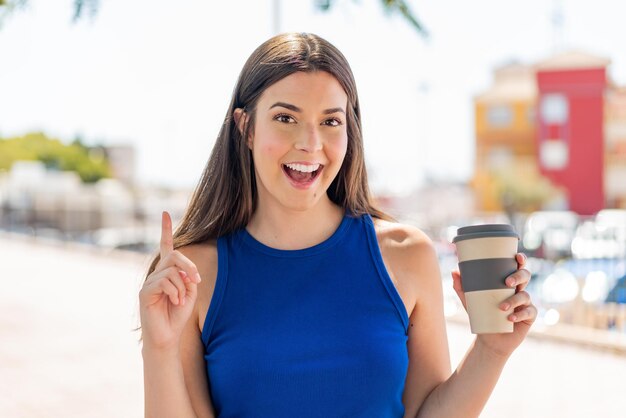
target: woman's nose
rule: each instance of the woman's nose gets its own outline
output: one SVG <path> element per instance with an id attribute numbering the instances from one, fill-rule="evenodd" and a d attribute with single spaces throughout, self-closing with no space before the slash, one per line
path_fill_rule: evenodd
<path id="1" fill-rule="evenodd" d="M 303 151 L 310 152 L 314 152 L 322 149 L 322 141 L 319 133 L 314 127 L 310 127 L 304 132 L 300 136 L 296 144 L 296 148 Z"/>

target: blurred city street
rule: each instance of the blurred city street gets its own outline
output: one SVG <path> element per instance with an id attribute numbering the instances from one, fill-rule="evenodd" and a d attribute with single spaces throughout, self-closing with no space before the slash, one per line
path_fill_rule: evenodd
<path id="1" fill-rule="evenodd" d="M 4 394 L 0 399 L 0 417 L 139 417 L 143 415 L 142 370 L 138 334 L 131 331 L 137 326 L 136 299 L 142 272 L 141 258 L 125 259 L 120 256 L 105 256 L 92 253 L 88 250 L 65 247 L 61 244 L 34 245 L 20 239 L 0 238 L 2 269 L 0 275 L 0 340 L 0 390 Z"/>
<path id="2" fill-rule="evenodd" d="M 147 256 L 120 252 L 107 253 L 101 250 L 67 243 L 35 242 L 27 237 L 5 234 L 0 237 L 0 287 L 0 390 L 4 395 L 0 400 L 0 417 L 139 417 L 143 415 L 142 365 L 137 333 L 132 331 L 138 324 L 136 296 L 149 260 Z M 626 410 L 623 378 L 626 374 L 626 356 L 551 340 L 535 332 L 512 356 L 482 416 L 486 418 L 554 418 L 623 417 Z M 464 323 L 449 322 L 448 331 L 453 369 L 458 363 L 473 337 Z"/>
<path id="3" fill-rule="evenodd" d="M 514 226 L 531 280 L 526 288 L 539 314 L 527 338 L 511 358 L 481 416 L 485 418 L 626 418 L 626 54 L 624 50 L 626 2 L 545 1 L 505 2 L 496 1 L 285 1 L 199 2 L 74 0 L 63 2 L 36 0 L 0 0 L 0 56 L 5 64 L 0 82 L 0 401 L 0 417 L 143 417 L 143 377 L 137 297 L 160 236 L 162 212 L 169 211 L 175 236 L 199 232 L 208 237 L 232 220 L 266 219 L 261 188 L 283 197 L 281 182 L 262 182 L 273 160 L 291 186 L 318 184 L 320 168 L 283 169 L 286 161 L 328 164 L 345 158 L 326 195 L 345 209 L 363 208 L 362 184 L 369 190 L 374 208 L 424 232 L 434 243 L 439 263 L 453 371 L 473 342 L 466 313 L 452 285 L 452 273 L 459 268 L 459 253 L 454 238 L 464 226 L 498 224 Z M 335 104 L 287 89 L 273 106 L 258 106 L 267 89 L 281 87 L 279 81 L 307 68 L 322 70 L 336 80 L 349 98 Z M 286 131 L 261 130 L 260 138 L 280 138 L 281 147 L 255 145 L 248 154 L 231 152 L 239 142 L 237 108 L 252 112 L 290 103 L 289 107 L 267 118 L 272 128 L 290 122 Z M 326 41 L 337 47 L 348 61 L 327 58 L 330 67 L 314 64 Z M 332 132 L 347 138 L 345 154 L 327 145 Z M 218 202 L 227 221 L 209 216 L 203 202 Z M 305 138 L 322 140 L 313 152 L 301 146 Z M 277 59 L 281 45 L 289 45 L 290 58 Z M 319 113 L 335 121 L 331 126 L 312 118 Z M 320 188 L 310 198 L 327 201 Z"/>

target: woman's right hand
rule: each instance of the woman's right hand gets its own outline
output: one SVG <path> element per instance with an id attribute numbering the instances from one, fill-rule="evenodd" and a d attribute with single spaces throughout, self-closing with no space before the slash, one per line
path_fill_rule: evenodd
<path id="1" fill-rule="evenodd" d="M 169 213 L 163 211 L 162 220 L 162 232 L 160 244 L 160 259 L 154 270 L 147 278 L 139 294 L 140 304 L 140 314 L 144 349 L 148 348 L 161 350 L 177 349 L 184 326 L 191 316 L 197 297 L 197 285 L 201 279 L 196 266 L 180 252 L 173 249 L 172 222 Z"/>

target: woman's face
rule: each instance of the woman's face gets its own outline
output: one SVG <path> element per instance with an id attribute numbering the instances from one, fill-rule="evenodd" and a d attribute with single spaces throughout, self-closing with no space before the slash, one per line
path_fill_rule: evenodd
<path id="1" fill-rule="evenodd" d="M 341 168 L 347 150 L 347 120 L 346 115 L 347 95 L 337 80 L 326 71 L 309 72 L 297 72 L 282 79 L 265 90 L 257 103 L 254 133 L 249 143 L 254 162 L 258 194 L 260 204 L 277 204 L 296 210 L 303 210 L 313 207 L 322 199 L 328 199 L 326 192 Z"/>

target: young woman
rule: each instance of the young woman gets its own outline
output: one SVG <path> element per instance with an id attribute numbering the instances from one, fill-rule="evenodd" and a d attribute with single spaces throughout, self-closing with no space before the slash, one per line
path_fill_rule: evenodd
<path id="1" fill-rule="evenodd" d="M 241 72 L 221 130 L 205 170 L 179 227 L 173 235 L 170 215 L 163 212 L 160 254 L 152 263 L 140 294 L 146 417 L 475 417 L 479 416 L 509 356 L 525 337 L 537 313 L 525 289 L 531 275 L 523 268 L 525 256 L 517 254 L 519 268 L 506 282 L 518 291 L 502 304 L 516 308 L 509 319 L 515 323 L 513 334 L 479 334 L 455 372 L 451 373 L 442 301 L 441 279 L 436 255 L 429 237 L 415 227 L 399 224 L 371 204 L 363 155 L 359 102 L 352 73 L 344 56 L 326 40 L 312 34 L 294 33 L 275 36 L 254 50 Z M 464 304 L 458 271 L 453 286 Z"/>

